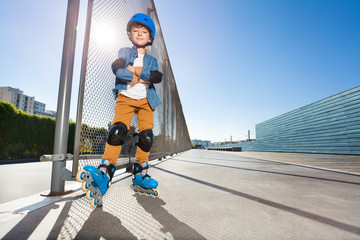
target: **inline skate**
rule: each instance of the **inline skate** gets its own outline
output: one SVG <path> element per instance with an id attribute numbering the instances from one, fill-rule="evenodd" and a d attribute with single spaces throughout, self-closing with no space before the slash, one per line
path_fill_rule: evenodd
<path id="1" fill-rule="evenodd" d="M 86 198 L 89 200 L 92 207 L 97 207 L 95 206 L 101 207 L 103 203 L 102 199 L 105 194 L 110 186 L 115 170 L 115 166 L 109 163 L 111 162 L 105 158 L 97 168 L 90 165 L 85 166 L 83 169 L 79 170 L 76 176 L 76 180 L 81 183 L 82 183 L 81 188 L 86 194 Z"/>
<path id="2" fill-rule="evenodd" d="M 135 191 L 135 193 L 145 194 L 147 196 L 152 196 L 156 198 L 160 197 L 160 192 L 156 187 L 158 186 L 158 182 L 149 175 L 148 176 L 147 171 L 149 167 L 148 162 L 145 162 L 141 164 L 139 162 L 135 161 L 133 168 L 132 175 L 133 173 L 132 182 L 133 183 L 130 187 Z"/>

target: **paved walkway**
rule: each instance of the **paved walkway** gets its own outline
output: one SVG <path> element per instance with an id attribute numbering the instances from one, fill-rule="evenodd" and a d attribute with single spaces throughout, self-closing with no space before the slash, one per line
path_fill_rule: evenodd
<path id="1" fill-rule="evenodd" d="M 161 199 L 134 194 L 130 188 L 131 176 L 125 173 L 119 174 L 114 178 L 113 184 L 105 198 L 103 208 L 92 209 L 80 190 L 69 195 L 52 199 L 35 196 L 5 203 L 0 205 L 0 238 L 5 239 L 159 239 L 360 239 L 360 175 L 358 171 L 360 164 L 360 157 L 355 158 L 352 167 L 332 170 L 330 165 L 311 167 L 312 161 L 306 161 L 306 166 L 302 166 L 301 155 L 297 155 L 296 163 L 284 163 L 264 153 L 235 153 L 199 150 L 191 150 L 161 162 L 155 162 L 149 173 L 160 182 Z M 306 158 L 318 163 L 320 155 L 314 154 L 307 154 Z M 337 165 L 346 160 L 345 156 L 337 160 Z M 75 190 L 78 190 L 80 184 L 74 182 Z M 327 155 L 324 159 L 332 159 L 332 155 Z"/>

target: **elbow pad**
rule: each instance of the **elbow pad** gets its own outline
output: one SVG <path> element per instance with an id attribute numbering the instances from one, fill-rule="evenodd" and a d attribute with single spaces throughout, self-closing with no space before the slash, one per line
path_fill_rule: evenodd
<path id="1" fill-rule="evenodd" d="M 160 83 L 162 80 L 162 73 L 157 70 L 153 71 L 151 71 L 150 74 L 149 82 L 154 83 L 152 84 Z"/>
<path id="2" fill-rule="evenodd" d="M 125 60 L 123 58 L 119 58 L 117 59 L 113 62 L 111 67 L 114 74 L 116 75 L 117 70 L 121 68 L 125 68 Z"/>
<path id="3" fill-rule="evenodd" d="M 116 86 L 118 84 L 126 84 L 127 86 L 127 84 L 126 80 L 121 79 L 116 77 L 116 84 L 115 82 Z"/>

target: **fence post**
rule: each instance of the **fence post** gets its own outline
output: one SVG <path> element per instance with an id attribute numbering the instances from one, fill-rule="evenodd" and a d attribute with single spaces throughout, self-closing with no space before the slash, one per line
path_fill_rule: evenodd
<path id="1" fill-rule="evenodd" d="M 59 90 L 57 111 L 54 144 L 54 154 L 67 154 L 68 133 L 69 127 L 69 116 L 70 108 L 71 90 L 73 71 L 75 50 L 76 38 L 76 29 L 78 20 L 79 8 L 79 4 L 80 0 L 68 0 L 68 4 L 66 20 L 65 32 L 62 59 Z M 56 195 L 64 192 L 65 184 L 64 175 L 66 164 L 65 160 L 61 161 L 54 161 L 52 167 L 52 173 L 50 195 Z"/>
<path id="2" fill-rule="evenodd" d="M 80 144 L 81 138 L 82 118 L 83 106 L 84 94 L 85 82 L 87 66 L 88 52 L 89 46 L 90 32 L 92 15 L 93 5 L 93 0 L 88 0 L 87 16 L 85 34 L 84 41 L 82 61 L 79 88 L 77 109 L 76 124 L 74 140 L 74 156 L 72 172 L 72 175 L 74 178 L 78 170 L 80 154 Z"/>

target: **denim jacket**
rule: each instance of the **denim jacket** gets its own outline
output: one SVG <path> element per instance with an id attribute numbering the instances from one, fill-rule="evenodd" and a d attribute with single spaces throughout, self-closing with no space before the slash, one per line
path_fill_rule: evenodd
<path id="1" fill-rule="evenodd" d="M 137 51 L 135 47 L 130 48 L 121 48 L 118 53 L 118 57 L 125 59 L 125 68 L 120 68 L 116 72 L 116 80 L 115 87 L 113 90 L 116 97 L 118 94 L 118 90 L 127 90 L 127 85 L 132 81 L 133 77 L 133 73 L 126 69 L 127 65 L 133 65 L 134 61 L 137 57 Z M 158 70 L 158 64 L 157 59 L 152 56 L 145 53 L 143 61 L 143 68 L 138 78 L 149 82 L 150 76 L 150 72 L 153 71 Z M 147 99 L 152 109 L 154 109 L 161 104 L 161 101 L 157 94 L 153 82 L 147 88 Z"/>

